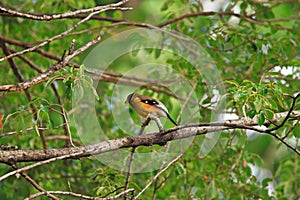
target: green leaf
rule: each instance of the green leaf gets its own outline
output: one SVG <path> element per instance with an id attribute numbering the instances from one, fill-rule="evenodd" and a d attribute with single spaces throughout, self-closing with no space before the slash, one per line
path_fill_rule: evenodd
<path id="1" fill-rule="evenodd" d="M 49 51 L 50 47 L 50 43 L 48 43 L 44 46 L 45 50 L 45 51 Z"/>
<path id="2" fill-rule="evenodd" d="M 258 117 L 258 125 L 263 125 L 265 121 L 265 117 L 263 113 L 260 113 Z"/>
<path id="3" fill-rule="evenodd" d="M 295 122 L 297 123 L 295 126 L 295 127 L 292 132 L 293 132 L 293 134 L 296 138 L 300 138 L 300 123 L 299 122 Z"/>
<path id="4" fill-rule="evenodd" d="M 61 125 L 63 122 L 63 117 L 60 113 L 52 111 L 50 113 L 49 111 L 50 124 L 50 128 L 51 128 Z M 53 106 L 53 109 L 58 110 L 60 111 L 61 109 L 57 106 Z"/>
<path id="5" fill-rule="evenodd" d="M 55 75 L 57 76 L 54 76 L 48 79 L 48 80 L 45 85 L 45 87 L 47 87 L 53 83 L 59 76 L 60 78 L 60 75 Z"/>
<path id="6" fill-rule="evenodd" d="M 234 80 L 229 80 L 231 81 L 226 81 L 224 82 L 235 86 L 236 87 L 240 86 L 239 85 L 239 83 L 238 82 Z"/>
<path id="7" fill-rule="evenodd" d="M 168 0 L 170 1 L 166 1 L 162 6 L 160 10 L 161 11 L 165 11 L 171 6 L 173 6 L 171 5 L 175 2 L 172 0 Z"/>
<path id="8" fill-rule="evenodd" d="M 229 147 L 226 151 L 226 155 L 230 157 L 231 155 L 232 157 L 235 151 L 233 150 L 235 149 L 230 148 Z"/>
<path id="9" fill-rule="evenodd" d="M 41 103 L 40 107 L 42 111 L 47 112 L 48 112 L 49 108 L 48 110 L 48 107 L 46 107 L 42 104 Z"/>
<path id="10" fill-rule="evenodd" d="M 254 118 L 255 114 L 256 116 L 256 111 L 254 110 L 249 110 L 247 114 L 251 119 Z"/>
<path id="11" fill-rule="evenodd" d="M 81 65 L 79 70 L 79 74 L 82 75 L 84 75 L 85 66 L 83 65 Z"/>
<path id="12" fill-rule="evenodd" d="M 266 96 L 267 92 L 268 94 L 268 89 L 267 88 L 263 88 L 261 89 L 260 89 L 259 93 L 264 96 Z"/>
<path id="13" fill-rule="evenodd" d="M 71 87 L 74 82 L 74 79 L 68 78 L 69 79 L 64 79 L 63 83 L 64 82 L 66 86 L 67 87 Z"/>
<path id="14" fill-rule="evenodd" d="M 261 98 L 257 98 L 254 103 L 256 113 L 259 113 L 262 107 L 262 99 Z"/>
<path id="15" fill-rule="evenodd" d="M 22 111 L 24 111 L 28 109 L 28 105 L 21 105 L 20 107 L 19 105 L 19 110 Z"/>
<path id="16" fill-rule="evenodd" d="M 123 15 L 123 12 L 118 10 L 117 10 L 113 12 L 113 17 L 117 19 L 122 19 Z"/>
<path id="17" fill-rule="evenodd" d="M 265 115 L 267 119 L 272 120 L 274 116 L 274 112 L 272 110 L 268 109 L 265 109 L 263 110 Z"/>
<path id="18" fill-rule="evenodd" d="M 74 101 L 77 103 L 83 98 L 84 94 L 84 89 L 81 82 L 78 83 L 74 85 L 72 93 L 73 93 L 73 97 L 72 95 Z"/>
<path id="19" fill-rule="evenodd" d="M 69 86 L 66 90 L 66 98 L 69 100 L 73 99 L 72 98 L 72 88 L 70 87 Z"/>
<path id="20" fill-rule="evenodd" d="M 272 9 L 272 11 L 278 19 L 279 18 L 286 18 L 290 17 L 293 12 L 292 10 L 293 8 L 292 4 L 282 4 L 278 6 L 277 6 Z"/>
<path id="21" fill-rule="evenodd" d="M 265 98 L 265 102 L 267 106 L 271 109 L 276 111 L 277 109 L 278 111 L 278 107 L 276 102 L 271 98 Z"/>
<path id="22" fill-rule="evenodd" d="M 160 54 L 161 56 L 161 49 L 155 49 L 154 54 L 155 52 L 155 57 L 156 59 L 159 58 Z"/>
<path id="23" fill-rule="evenodd" d="M 270 178 L 265 178 L 262 182 L 262 186 L 265 187 L 267 187 L 269 182 L 272 182 L 272 179 Z"/>
<path id="24" fill-rule="evenodd" d="M 178 175 L 182 175 L 185 171 L 185 170 L 184 166 L 180 163 L 177 163 L 176 166 L 176 173 L 177 171 Z"/>

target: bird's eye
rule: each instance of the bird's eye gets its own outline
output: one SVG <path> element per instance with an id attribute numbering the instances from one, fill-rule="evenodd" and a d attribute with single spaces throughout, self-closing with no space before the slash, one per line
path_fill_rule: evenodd
<path id="1" fill-rule="evenodd" d="M 143 103 L 151 105 L 155 105 L 159 103 L 154 100 L 141 100 Z"/>

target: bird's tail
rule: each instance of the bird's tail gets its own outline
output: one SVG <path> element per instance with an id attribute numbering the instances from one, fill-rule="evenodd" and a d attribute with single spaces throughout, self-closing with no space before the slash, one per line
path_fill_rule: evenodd
<path id="1" fill-rule="evenodd" d="M 178 126 L 176 122 L 172 119 L 168 113 L 166 113 L 169 120 L 176 126 Z"/>

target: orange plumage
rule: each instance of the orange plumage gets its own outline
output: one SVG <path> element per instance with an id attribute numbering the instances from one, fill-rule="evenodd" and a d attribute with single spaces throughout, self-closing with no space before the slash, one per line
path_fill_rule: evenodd
<path id="1" fill-rule="evenodd" d="M 129 94 L 125 103 L 129 103 L 136 112 L 141 116 L 145 118 L 152 117 L 150 116 L 161 117 L 165 117 L 169 119 L 176 127 L 177 125 L 177 123 L 169 116 L 167 108 L 164 105 L 164 104 L 157 100 L 148 96 L 143 95 L 135 93 L 131 93 L 133 94 Z"/>

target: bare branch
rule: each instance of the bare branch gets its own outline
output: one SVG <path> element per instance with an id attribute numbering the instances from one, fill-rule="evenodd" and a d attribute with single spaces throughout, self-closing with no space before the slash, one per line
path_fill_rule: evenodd
<path id="1" fill-rule="evenodd" d="M 130 176 L 132 163 L 134 158 L 134 154 L 137 147 L 133 147 L 130 153 L 129 160 L 127 168 L 127 173 L 124 186 L 124 190 L 126 191 L 128 187 L 129 183 Z M 150 120 L 150 118 L 147 118 L 145 122 L 143 123 L 138 135 L 142 135 L 144 131 L 146 126 L 149 124 Z M 127 198 L 125 194 L 124 196 L 124 200 L 128 199 Z"/>
<path id="2" fill-rule="evenodd" d="M 10 44 L 24 48 L 32 48 L 33 46 L 31 44 L 27 43 L 21 41 L 8 38 L 7 38 L 2 35 L 0 35 L 0 40 L 1 40 L 6 43 Z M 50 54 L 52 53 L 47 52 L 42 49 L 35 49 L 34 52 L 36 52 L 41 55 L 47 58 L 49 58 L 53 60 L 60 61 L 60 57 L 56 55 Z M 11 52 L 15 53 L 17 52 L 13 51 Z M 20 54 L 19 58 L 21 56 Z M 72 63 L 73 65 L 75 64 L 73 63 Z M 79 65 L 78 66 L 79 68 Z"/>
<path id="3" fill-rule="evenodd" d="M 58 160 L 73 158 L 85 157 L 89 156 L 117 150 L 123 148 L 142 146 L 149 146 L 155 144 L 159 145 L 166 142 L 209 133 L 219 131 L 239 128 L 242 129 L 248 129 L 253 130 L 253 126 L 258 126 L 256 119 L 247 119 L 243 118 L 238 120 L 227 120 L 223 122 L 217 122 L 180 126 L 167 130 L 163 134 L 159 133 L 155 133 L 144 135 L 132 136 L 105 141 L 95 144 L 83 146 L 66 148 L 55 149 L 33 150 L 2 151 L 0 151 L 0 162 L 5 163 L 11 163 L 35 161 L 42 161 L 6 174 L 0 177 L 0 181 L 1 181 L 14 174 L 45 164 Z M 297 148 L 292 146 L 275 134 L 266 132 L 262 129 L 254 129 L 262 133 L 270 134 L 300 156 L 300 152 Z M 285 116 L 287 113 L 277 113 L 272 121 L 278 121 L 280 117 Z M 293 111 L 292 114 L 296 115 L 300 115 L 300 111 Z"/>
<path id="4" fill-rule="evenodd" d="M 298 93 L 294 98 L 293 96 L 293 101 L 291 106 L 286 116 L 282 122 L 281 123 L 281 124 L 271 129 L 266 130 L 269 132 L 271 132 L 278 129 L 282 127 L 290 117 L 291 114 L 295 106 L 297 100 L 300 96 L 300 93 Z"/>
<path id="5" fill-rule="evenodd" d="M 172 160 L 172 161 L 167 164 L 167 166 L 161 169 L 148 183 L 134 198 L 134 200 L 138 199 L 139 196 L 150 186 L 153 182 L 154 181 L 165 171 L 174 163 L 180 158 L 181 158 L 183 154 L 181 154 L 179 155 Z"/>
<path id="6" fill-rule="evenodd" d="M 88 13 L 92 13 L 100 11 L 102 12 L 107 10 L 120 9 L 128 10 L 132 8 L 122 8 L 118 7 L 129 1 L 130 0 L 124 0 L 117 3 L 103 6 L 100 6 L 92 8 L 77 10 L 73 12 L 68 12 L 60 14 L 38 14 L 24 13 L 5 8 L 1 7 L 0 6 L 0 11 L 3 15 L 3 13 L 9 16 L 15 17 L 19 17 L 24 18 L 35 20 L 48 21 L 58 19 L 73 17 L 81 14 Z"/>
<path id="7" fill-rule="evenodd" d="M 190 13 L 186 14 L 176 18 L 174 18 L 170 20 L 164 22 L 156 26 L 161 27 L 163 27 L 170 24 L 180 21 L 187 18 L 202 16 L 207 16 L 216 15 L 223 16 L 228 15 L 233 16 L 244 19 L 245 20 L 254 23 L 259 23 L 256 20 L 256 19 L 249 17 L 248 16 L 237 13 L 231 12 L 233 11 L 222 12 L 208 11 L 204 11 L 206 12 Z"/>
<path id="8" fill-rule="evenodd" d="M 74 52 L 75 44 L 76 40 L 74 39 L 72 39 L 71 46 L 70 44 L 68 55 L 70 55 Z"/>
<path id="9" fill-rule="evenodd" d="M 101 198 L 97 197 L 93 197 L 85 195 L 72 192 L 66 191 L 47 191 L 48 194 L 52 194 L 67 195 L 72 197 L 81 198 L 79 199 L 94 200 L 110 200 L 117 199 L 126 194 L 134 191 L 134 189 L 130 188 L 132 189 L 128 189 L 114 196 L 110 197 Z M 44 192 L 39 192 L 41 193 L 37 193 L 26 198 L 24 199 L 26 200 L 30 200 L 38 197 L 45 194 Z"/>
<path id="10" fill-rule="evenodd" d="M 45 40 L 38 45 L 32 47 L 19 52 L 14 53 L 9 55 L 2 58 L 0 58 L 0 62 L 16 56 L 24 54 L 30 52 L 34 51 L 39 48 L 40 48 L 53 41 L 59 39 L 63 37 L 75 29 L 81 24 L 89 20 L 92 16 L 108 10 L 112 10 L 116 9 L 123 10 L 127 10 L 130 8 L 115 7 L 110 5 L 106 5 L 108 6 L 99 7 L 93 12 L 89 14 L 89 15 L 72 26 L 72 27 L 65 31 L 60 34 L 54 36 L 50 38 Z"/>
<path id="11" fill-rule="evenodd" d="M 59 198 L 58 198 L 52 194 L 48 193 L 48 191 L 47 191 L 39 185 L 38 184 L 37 182 L 33 180 L 30 176 L 28 176 L 25 172 L 21 171 L 20 174 L 35 188 L 44 194 L 48 197 L 54 200 L 59 200 Z M 16 170 L 18 169 L 16 165 L 14 164 L 11 166 Z"/>

